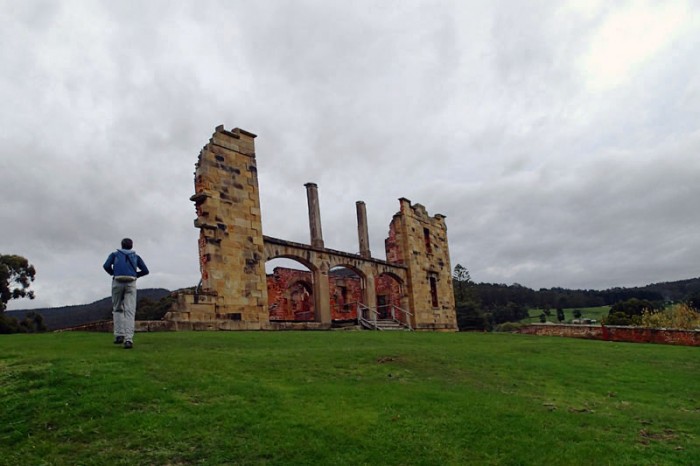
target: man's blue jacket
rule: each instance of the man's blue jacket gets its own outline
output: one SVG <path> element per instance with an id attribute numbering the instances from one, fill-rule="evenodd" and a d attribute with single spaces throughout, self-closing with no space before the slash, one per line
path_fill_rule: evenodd
<path id="1" fill-rule="evenodd" d="M 115 276 L 126 276 L 141 277 L 149 274 L 149 270 L 141 258 L 132 250 L 118 249 L 118 250 L 110 254 L 103 266 L 104 270 L 109 274 Z"/>

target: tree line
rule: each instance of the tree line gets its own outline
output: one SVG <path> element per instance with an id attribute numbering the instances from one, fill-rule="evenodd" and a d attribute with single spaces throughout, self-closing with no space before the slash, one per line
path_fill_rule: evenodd
<path id="1" fill-rule="evenodd" d="M 665 304 L 673 302 L 685 302 L 696 308 L 700 308 L 700 278 L 680 281 L 654 284 L 642 287 L 624 288 L 619 287 L 602 290 L 575 290 L 557 287 L 535 290 L 516 283 L 511 285 L 473 282 L 467 269 L 459 264 L 454 268 L 453 279 L 458 325 L 461 330 L 490 330 L 496 325 L 507 322 L 516 322 L 528 317 L 528 309 L 533 308 L 541 309 L 549 315 L 555 309 L 559 315 L 562 309 L 610 306 L 634 300 L 627 308 L 619 307 L 612 314 L 630 310 L 630 306 L 638 307 L 643 306 L 650 310 L 661 309 Z M 625 321 L 618 315 L 618 321 Z M 626 315 L 633 315 L 632 310 Z"/>

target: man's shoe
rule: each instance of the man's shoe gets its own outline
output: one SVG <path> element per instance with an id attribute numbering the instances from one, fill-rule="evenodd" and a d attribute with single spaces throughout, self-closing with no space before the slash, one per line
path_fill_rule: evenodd
<path id="1" fill-rule="evenodd" d="M 124 343 L 124 336 L 116 336 L 114 342 L 114 344 L 120 344 Z"/>
<path id="2" fill-rule="evenodd" d="M 132 349 L 133 347 L 133 343 L 130 341 L 125 341 L 124 344 L 124 349 Z"/>

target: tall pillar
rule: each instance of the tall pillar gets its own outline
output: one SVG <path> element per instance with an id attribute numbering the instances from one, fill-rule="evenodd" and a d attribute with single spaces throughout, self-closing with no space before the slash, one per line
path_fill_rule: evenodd
<path id="1" fill-rule="evenodd" d="M 371 258 L 371 254 L 369 244 L 368 227 L 367 222 L 366 207 L 364 201 L 357 201 L 356 205 L 358 228 L 359 251 L 361 256 L 367 258 Z"/>
<path id="2" fill-rule="evenodd" d="M 373 270 L 370 273 L 366 275 L 366 279 L 364 281 L 364 289 L 363 291 L 365 303 L 364 304 L 369 308 L 375 311 L 378 311 L 377 306 L 376 277 Z M 369 317 L 373 320 L 377 319 L 376 318 L 377 313 L 371 313 Z"/>
<path id="3" fill-rule="evenodd" d="M 324 243 L 322 233 L 320 214 L 320 209 L 318 197 L 318 189 L 316 183 L 306 183 L 308 208 L 311 242 L 311 246 L 317 248 L 324 248 Z"/>
<path id="4" fill-rule="evenodd" d="M 223 329 L 260 329 L 269 323 L 269 317 L 261 215 L 254 141 L 257 135 L 238 128 L 228 131 L 221 125 L 216 128 L 209 141 L 200 152 L 195 171 L 195 194 L 190 198 L 195 204 L 197 216 L 194 224 L 199 230 L 199 257 L 202 288 L 192 295 L 182 292 L 182 303 L 170 318 Z"/>
<path id="5" fill-rule="evenodd" d="M 330 305 L 329 267 L 327 262 L 325 262 L 313 272 L 313 290 L 315 309 L 315 321 L 330 327 L 332 320 Z"/>

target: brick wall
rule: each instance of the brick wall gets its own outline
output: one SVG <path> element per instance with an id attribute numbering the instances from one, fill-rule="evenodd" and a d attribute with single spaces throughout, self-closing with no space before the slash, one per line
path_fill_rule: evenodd
<path id="1" fill-rule="evenodd" d="M 582 338 L 609 341 L 645 343 L 654 343 L 693 346 L 700 346 L 700 331 L 665 329 L 655 329 L 621 326 L 605 326 L 571 325 L 533 324 L 519 329 L 518 333 L 537 335 L 558 336 L 574 338 Z"/>
<path id="2" fill-rule="evenodd" d="M 312 286 L 312 274 L 308 271 L 276 267 L 272 274 L 267 275 L 267 280 L 270 321 L 314 321 L 314 301 L 311 294 Z M 357 319 L 357 303 L 363 303 L 361 279 L 356 275 L 349 274 L 343 271 L 337 272 L 331 271 L 328 278 L 330 294 L 331 319 L 337 321 Z M 383 275 L 376 279 L 376 291 L 378 296 L 385 296 L 386 305 L 400 306 L 401 297 L 399 284 L 392 277 Z"/>

